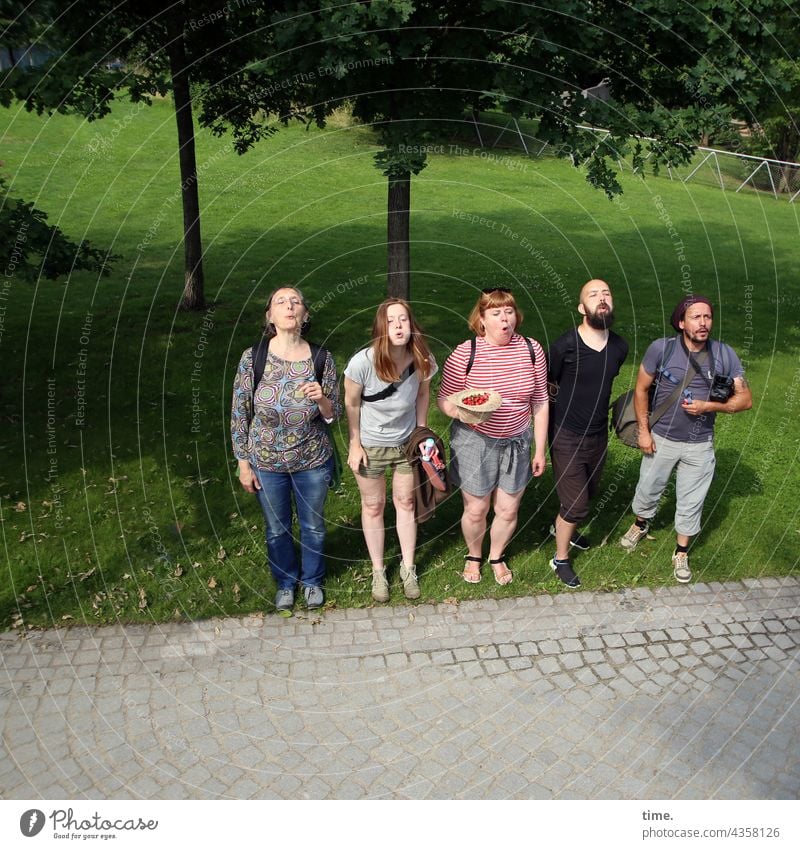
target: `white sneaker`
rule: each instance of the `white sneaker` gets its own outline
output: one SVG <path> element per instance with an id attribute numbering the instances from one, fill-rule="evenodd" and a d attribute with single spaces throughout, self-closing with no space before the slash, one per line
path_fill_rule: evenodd
<path id="1" fill-rule="evenodd" d="M 390 597 L 390 592 L 385 570 L 381 570 L 373 569 L 372 576 L 372 598 L 377 602 L 384 603 L 389 601 Z"/>
<path id="2" fill-rule="evenodd" d="M 629 551 L 634 550 L 639 542 L 646 537 L 649 531 L 649 524 L 642 529 L 634 522 L 625 534 L 620 540 L 620 545 L 625 549 Z"/>
<path id="3" fill-rule="evenodd" d="M 692 573 L 689 565 L 688 554 L 685 552 L 676 552 L 672 555 L 673 574 L 676 580 L 681 583 L 687 583 L 691 581 L 692 577 Z"/>

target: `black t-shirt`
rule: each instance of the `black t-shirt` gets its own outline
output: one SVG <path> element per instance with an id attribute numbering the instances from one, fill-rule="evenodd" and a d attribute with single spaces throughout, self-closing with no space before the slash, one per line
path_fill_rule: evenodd
<path id="1" fill-rule="evenodd" d="M 605 431 L 608 426 L 608 413 L 612 384 L 627 356 L 628 343 L 612 331 L 603 350 L 596 351 L 585 343 L 575 327 L 566 332 L 550 346 L 548 354 L 548 379 L 559 387 L 551 412 L 551 427 L 556 431 L 561 427 L 580 435 L 594 435 Z"/>

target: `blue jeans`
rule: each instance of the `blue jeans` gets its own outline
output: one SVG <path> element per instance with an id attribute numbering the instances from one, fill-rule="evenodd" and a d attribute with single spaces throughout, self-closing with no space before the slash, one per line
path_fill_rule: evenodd
<path id="1" fill-rule="evenodd" d="M 325 567 L 323 551 L 326 528 L 324 523 L 323 510 L 332 470 L 332 458 L 321 466 L 305 471 L 290 473 L 273 472 L 254 469 L 262 489 L 256 491 L 256 496 L 265 518 L 266 530 L 265 534 L 269 566 L 279 589 L 294 589 L 298 582 L 305 586 L 321 586 L 325 575 Z M 292 495 L 300 528 L 300 543 L 301 557 L 298 563 L 292 532 Z"/>

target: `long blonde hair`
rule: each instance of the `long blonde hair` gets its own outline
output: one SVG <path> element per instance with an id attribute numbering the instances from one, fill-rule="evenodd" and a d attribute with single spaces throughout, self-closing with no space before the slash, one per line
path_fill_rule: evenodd
<path id="1" fill-rule="evenodd" d="M 378 306 L 372 328 L 372 349 L 374 353 L 374 365 L 377 376 L 384 382 L 397 382 L 400 378 L 400 374 L 396 373 L 396 366 L 390 355 L 391 345 L 388 332 L 388 307 L 399 304 L 406 310 L 411 328 L 411 336 L 406 347 L 407 352 L 411 354 L 415 370 L 421 381 L 427 379 L 432 369 L 430 361 L 431 353 L 422 329 L 416 320 L 408 302 L 400 298 L 389 298 Z"/>

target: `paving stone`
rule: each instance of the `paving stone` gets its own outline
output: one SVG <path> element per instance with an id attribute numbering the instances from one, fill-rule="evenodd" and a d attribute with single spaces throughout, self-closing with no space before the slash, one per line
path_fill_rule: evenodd
<path id="1" fill-rule="evenodd" d="M 800 679 L 793 662 L 800 636 L 797 620 L 800 580 L 788 577 L 769 590 L 762 581 L 627 591 L 612 595 L 587 592 L 463 603 L 456 611 L 430 605 L 328 612 L 319 627 L 302 618 L 278 622 L 276 617 L 215 620 L 153 629 L 86 628 L 34 636 L 38 644 L 0 637 L 0 654 L 26 659 L 18 668 L 0 662 L 11 697 L 0 700 L 0 726 L 5 744 L 28 759 L 28 782 L 9 757 L 0 762 L 0 783 L 7 798 L 318 798 L 789 798 L 800 784 L 800 764 L 793 757 L 797 711 L 791 712 Z M 116 659 L 114 665 L 86 663 L 98 652 Z M 670 764 L 635 775 L 633 764 Z M 501 726 L 485 719 L 499 714 L 516 719 Z M 60 643 L 72 638 L 71 656 Z M 691 720 L 677 728 L 676 716 Z"/>
<path id="2" fill-rule="evenodd" d="M 535 662 L 537 667 L 541 672 L 542 674 L 547 675 L 554 674 L 558 672 L 560 668 L 558 662 L 555 657 L 538 657 Z"/>

